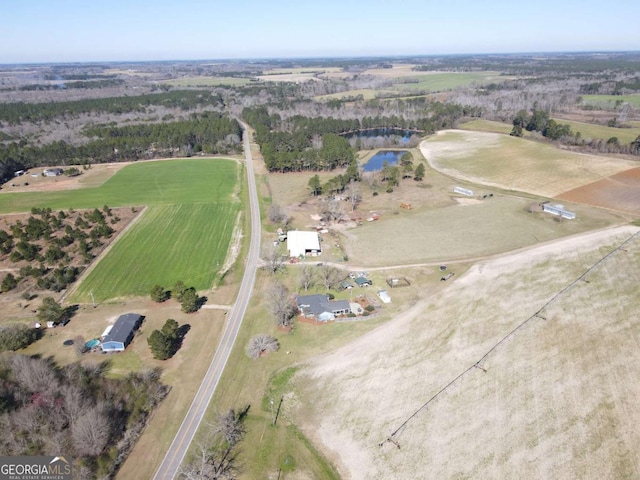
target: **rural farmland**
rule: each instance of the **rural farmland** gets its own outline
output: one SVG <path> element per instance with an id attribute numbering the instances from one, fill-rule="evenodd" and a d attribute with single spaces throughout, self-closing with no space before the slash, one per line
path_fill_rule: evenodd
<path id="1" fill-rule="evenodd" d="M 298 372 L 285 396 L 286 415 L 294 418 L 307 434 L 314 435 L 339 462 L 341 476 L 356 479 L 411 479 L 428 464 L 432 478 L 637 478 L 639 433 L 627 427 L 638 423 L 637 399 L 640 392 L 634 373 L 640 366 L 636 323 L 638 270 L 635 266 L 640 259 L 640 241 L 637 227 L 624 227 L 573 238 L 478 264 L 445 291 L 419 303 L 389 323 L 334 352 L 319 357 Z M 425 409 L 420 407 L 464 371 L 463 375 Z M 495 348 L 499 341 L 530 317 L 529 321 Z M 481 369 L 472 367 L 482 357 Z M 628 240 L 622 249 L 614 250 Z"/>
<path id="2" fill-rule="evenodd" d="M 457 178 L 510 190 L 520 191 L 551 198 L 569 190 L 594 182 L 637 166 L 635 161 L 585 154 L 578 154 L 524 139 L 491 133 L 449 130 L 441 132 L 421 144 L 421 152 L 435 169 Z"/>
<path id="3" fill-rule="evenodd" d="M 88 275 L 72 296 L 75 301 L 86 303 L 90 301 L 89 292 L 93 291 L 96 301 L 102 301 L 115 297 L 146 294 L 155 283 L 169 285 L 180 279 L 199 289 L 209 288 L 226 256 L 230 239 L 240 206 L 239 201 L 233 196 L 237 183 L 238 169 L 235 161 L 219 159 L 185 159 L 131 164 L 121 170 L 99 187 L 70 190 L 27 193 L 10 193 L 0 196 L 0 212 L 28 211 L 33 207 L 49 207 L 53 209 L 76 209 L 101 207 L 106 204 L 110 206 L 130 206 L 137 209 L 148 206 L 141 218 L 112 247 Z"/>

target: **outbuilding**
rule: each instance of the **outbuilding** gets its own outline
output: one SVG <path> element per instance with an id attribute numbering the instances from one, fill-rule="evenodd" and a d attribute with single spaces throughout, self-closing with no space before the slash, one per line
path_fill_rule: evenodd
<path id="1" fill-rule="evenodd" d="M 144 317 L 138 314 L 128 313 L 119 317 L 111 329 L 104 338 L 101 345 L 102 350 L 106 352 L 111 352 L 124 351 L 133 339 L 135 332 L 140 326 Z"/>
<path id="2" fill-rule="evenodd" d="M 319 236 L 317 232 L 309 231 L 297 231 L 293 230 L 287 232 L 287 249 L 289 252 L 290 257 L 312 256 L 316 256 L 322 253 Z"/>
<path id="3" fill-rule="evenodd" d="M 364 277 L 358 277 L 354 279 L 354 282 L 360 287 L 364 287 L 371 286 L 372 284 L 372 282 L 366 278 Z"/>
<path id="4" fill-rule="evenodd" d="M 43 176 L 53 177 L 54 176 L 59 176 L 63 174 L 64 170 L 61 168 L 49 168 L 43 170 Z"/>
<path id="5" fill-rule="evenodd" d="M 380 290 L 378 293 L 378 295 L 382 302 L 386 304 L 391 303 L 391 298 L 386 290 Z"/>

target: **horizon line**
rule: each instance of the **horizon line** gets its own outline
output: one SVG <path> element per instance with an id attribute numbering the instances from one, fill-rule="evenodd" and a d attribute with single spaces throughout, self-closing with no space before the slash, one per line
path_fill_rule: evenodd
<path id="1" fill-rule="evenodd" d="M 281 61 L 339 60 L 394 59 L 427 58 L 472 56 L 516 56 L 549 55 L 620 54 L 640 54 L 640 50 L 555 50 L 553 51 L 492 52 L 445 53 L 439 54 L 398 54 L 376 55 L 338 55 L 282 56 L 235 57 L 217 58 L 178 58 L 162 60 L 158 59 L 134 60 L 88 60 L 54 61 L 0 62 L 0 66 L 54 65 L 79 65 L 109 63 L 125 64 L 185 62 L 216 62 L 235 63 Z"/>

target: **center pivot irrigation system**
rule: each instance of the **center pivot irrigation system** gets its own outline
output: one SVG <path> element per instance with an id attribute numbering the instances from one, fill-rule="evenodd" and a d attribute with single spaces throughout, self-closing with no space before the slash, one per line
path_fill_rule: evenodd
<path id="1" fill-rule="evenodd" d="M 394 444 L 399 450 L 400 446 L 398 439 L 399 435 L 403 432 L 411 420 L 424 410 L 442 394 L 448 390 L 467 374 L 474 370 L 482 370 L 485 374 L 487 371 L 483 364 L 489 355 L 495 352 L 498 347 L 508 339 L 513 336 L 521 329 L 531 321 L 537 319 L 546 320 L 543 311 L 551 304 L 570 290 L 581 281 L 589 282 L 585 277 L 603 263 L 610 257 L 619 251 L 628 252 L 624 247 L 638 236 L 640 232 L 636 232 L 618 246 L 599 260 L 576 279 L 557 293 L 537 311 L 517 326 L 500 340 L 492 347 L 478 360 L 457 376 L 424 403 L 384 440 L 378 444 L 381 448 L 388 442 Z"/>

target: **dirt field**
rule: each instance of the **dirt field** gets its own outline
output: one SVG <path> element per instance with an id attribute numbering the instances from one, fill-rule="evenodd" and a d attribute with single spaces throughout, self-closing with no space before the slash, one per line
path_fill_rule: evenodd
<path id="1" fill-rule="evenodd" d="M 441 172 L 459 179 L 505 189 L 521 191 L 552 198 L 565 192 L 594 182 L 637 166 L 635 161 L 593 155 L 579 154 L 558 149 L 554 146 L 493 133 L 450 130 L 441 132 L 420 144 L 420 149 L 433 168 Z"/>
<path id="2" fill-rule="evenodd" d="M 441 293 L 423 299 L 403 314 L 343 348 L 314 360 L 294 378 L 296 388 L 284 397 L 285 416 L 292 416 L 339 466 L 343 478 L 362 479 L 469 478 L 545 478 L 568 479 L 637 478 L 640 474 L 640 432 L 634 427 L 640 420 L 638 370 L 640 363 L 637 286 L 640 274 L 635 266 L 640 259 L 640 237 L 636 237 L 554 301 L 493 351 L 481 365 L 487 372 L 471 367 L 491 348 L 629 236 L 640 231 L 637 227 L 623 227 L 578 236 L 476 265 Z M 468 372 L 425 409 L 418 412 L 393 438 L 401 448 L 385 440 L 436 393 L 468 368 Z"/>
<path id="3" fill-rule="evenodd" d="M 48 177 L 42 176 L 42 172 L 46 167 L 40 167 L 31 169 L 24 175 L 9 180 L 0 187 L 0 193 L 22 192 L 35 191 L 49 191 L 64 190 L 95 187 L 104 183 L 119 170 L 131 162 L 124 162 L 120 163 L 110 163 L 93 165 L 88 170 L 84 170 L 82 166 L 75 166 L 83 173 L 75 177 L 70 177 L 63 175 L 55 177 Z"/>
<path id="4" fill-rule="evenodd" d="M 630 213 L 636 215 L 640 215 L 640 168 L 636 168 L 620 173 L 599 181 L 561 194 L 557 198 L 561 200 L 566 201 L 598 206 Z"/>

